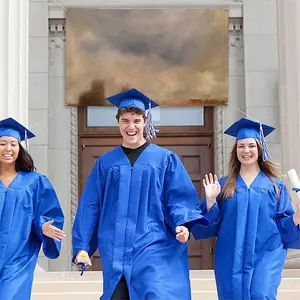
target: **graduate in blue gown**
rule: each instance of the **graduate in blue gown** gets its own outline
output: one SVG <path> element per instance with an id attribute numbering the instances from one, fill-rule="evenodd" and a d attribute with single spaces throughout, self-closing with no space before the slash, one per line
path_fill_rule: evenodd
<path id="1" fill-rule="evenodd" d="M 59 256 L 61 241 L 65 236 L 62 230 L 64 217 L 55 192 L 48 179 L 44 176 L 34 171 L 35 167 L 32 159 L 28 152 L 21 146 L 20 142 L 28 139 L 34 137 L 32 133 L 12 118 L 8 118 L 0 121 L 0 300 L 29 300 L 31 293 L 34 272 L 41 244 L 43 244 L 43 252 L 49 258 L 53 259 Z"/>
<path id="2" fill-rule="evenodd" d="M 223 300 L 260 299 L 275 300 L 288 248 L 295 248 L 300 249 L 300 210 L 295 213 L 285 184 L 279 178 L 279 172 L 275 164 L 271 162 L 264 137 L 273 131 L 272 127 L 242 118 L 226 130 L 226 134 L 236 137 L 236 142 L 232 150 L 229 163 L 229 175 L 219 181 L 210 174 L 205 176 L 204 183 L 206 197 L 202 204 L 204 216 L 211 221 L 209 229 L 204 230 L 196 224 L 193 229 L 197 238 L 204 238 L 217 237 L 215 253 L 215 274 L 219 299 Z"/>
<path id="3" fill-rule="evenodd" d="M 98 247 L 102 263 L 104 280 L 104 291 L 101 300 L 118 299 L 131 299 L 135 300 L 148 299 L 191 300 L 188 259 L 186 242 L 189 235 L 188 227 L 191 221 L 195 221 L 200 226 L 208 226 L 208 221 L 201 216 L 200 204 L 197 193 L 182 163 L 176 154 L 146 141 L 143 134 L 145 126 L 147 136 L 152 137 L 155 132 L 151 122 L 151 115 L 145 115 L 145 110 L 155 107 L 156 103 L 135 89 L 108 98 L 108 100 L 119 108 L 116 116 L 123 140 L 120 146 L 98 158 L 88 178 L 81 197 L 73 229 L 73 246 L 75 262 L 79 261 L 81 253 L 87 252 L 91 257 Z"/>

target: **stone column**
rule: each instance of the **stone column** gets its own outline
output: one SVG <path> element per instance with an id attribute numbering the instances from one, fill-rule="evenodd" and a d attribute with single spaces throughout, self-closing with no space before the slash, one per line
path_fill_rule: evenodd
<path id="1" fill-rule="evenodd" d="M 277 11 L 276 0 L 244 0 L 244 15 L 244 49 L 245 58 L 245 103 L 246 113 L 248 117 L 258 120 L 261 122 L 277 128 L 267 139 L 268 146 L 274 162 L 281 164 L 281 146 L 280 133 L 279 110 L 279 103 L 278 78 L 279 74 L 278 55 L 277 15 Z"/>
<path id="2" fill-rule="evenodd" d="M 279 100 L 280 110 L 282 165 L 282 169 L 284 173 L 294 167 L 300 175 L 300 2 L 297 0 L 281 0 L 277 1 L 278 21 L 279 57 L 279 66 L 280 72 L 279 81 L 280 95 Z M 288 268 L 300 268 L 300 256 L 299 252 L 291 250 L 288 255 L 286 266 Z M 291 193 L 293 201 L 296 201 L 295 194 Z M 289 185 L 288 179 L 286 182 Z"/>
<path id="3" fill-rule="evenodd" d="M 28 42 L 28 32 L 29 28 L 28 23 L 28 16 L 29 0 L 0 0 L 0 38 L 1 42 L 0 53 L 0 119 L 10 116 L 16 119 L 27 127 L 28 124 Z"/>
<path id="4" fill-rule="evenodd" d="M 8 108 L 7 104 L 8 88 L 8 64 L 7 62 L 8 54 L 8 6 L 9 8 L 8 0 L 2 0 L 0 3 L 0 38 L 1 42 L 0 53 L 0 119 L 6 117 Z"/>

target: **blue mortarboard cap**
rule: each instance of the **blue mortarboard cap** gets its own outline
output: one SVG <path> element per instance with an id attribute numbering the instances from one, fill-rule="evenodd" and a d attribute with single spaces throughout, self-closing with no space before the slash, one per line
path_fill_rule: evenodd
<path id="1" fill-rule="evenodd" d="M 259 140 L 260 140 L 261 136 L 261 127 L 263 132 L 263 136 L 265 137 L 275 130 L 275 128 L 267 125 L 244 118 L 241 118 L 241 119 L 232 124 L 224 133 L 231 136 L 236 137 L 236 141 L 248 138 L 255 138 Z"/>
<path id="2" fill-rule="evenodd" d="M 35 135 L 25 127 L 21 124 L 12 118 L 8 118 L 0 121 L 0 136 L 7 136 L 14 137 L 20 142 L 35 137 Z"/>
<path id="3" fill-rule="evenodd" d="M 139 91 L 134 88 L 127 91 L 116 94 L 105 99 L 114 105 L 119 108 L 126 107 L 135 107 L 139 108 L 144 111 L 148 110 L 150 107 L 153 108 L 159 105 L 154 101 L 149 98 Z"/>
<path id="4" fill-rule="evenodd" d="M 271 126 L 250 120 L 245 118 L 241 118 L 241 119 L 232 124 L 224 133 L 231 136 L 236 137 L 236 141 L 248 138 L 253 138 L 257 139 L 261 142 L 263 150 L 263 159 L 264 161 L 269 160 L 271 159 L 271 155 L 269 153 L 265 139 L 265 137 L 275 130 L 275 128 Z"/>

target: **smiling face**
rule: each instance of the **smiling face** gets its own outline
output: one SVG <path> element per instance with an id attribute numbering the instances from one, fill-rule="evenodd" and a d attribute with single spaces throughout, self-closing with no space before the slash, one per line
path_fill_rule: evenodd
<path id="1" fill-rule="evenodd" d="M 258 150 L 258 146 L 256 140 L 253 138 L 248 138 L 241 140 L 237 141 L 237 150 L 236 148 L 237 153 L 237 157 L 241 164 L 246 165 L 258 164 L 258 155 L 259 151 Z"/>
<path id="2" fill-rule="evenodd" d="M 1 137 L 0 138 L 0 164 L 15 164 L 19 154 L 19 143 L 17 139 L 13 137 L 9 137 L 3 136 Z"/>
<path id="3" fill-rule="evenodd" d="M 145 124 L 144 114 L 137 114 L 133 112 L 126 112 L 122 114 L 121 114 L 119 118 L 118 125 L 119 123 L 120 132 L 123 138 L 123 140 L 122 145 L 125 147 L 134 149 L 142 145 L 146 142 L 143 135 Z"/>

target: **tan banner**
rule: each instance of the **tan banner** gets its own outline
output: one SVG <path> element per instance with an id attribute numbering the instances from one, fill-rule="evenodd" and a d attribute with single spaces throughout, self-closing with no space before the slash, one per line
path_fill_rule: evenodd
<path id="1" fill-rule="evenodd" d="M 112 95 L 130 88 L 136 88 L 163 106 L 206 106 L 227 105 L 228 97 L 228 15 L 226 9 L 92 9 L 72 8 L 67 11 L 67 90 L 66 105 L 83 106 L 104 106 L 108 104 L 105 98 Z"/>

